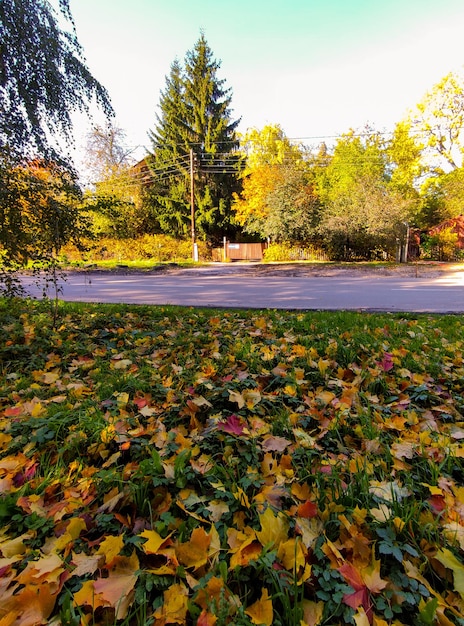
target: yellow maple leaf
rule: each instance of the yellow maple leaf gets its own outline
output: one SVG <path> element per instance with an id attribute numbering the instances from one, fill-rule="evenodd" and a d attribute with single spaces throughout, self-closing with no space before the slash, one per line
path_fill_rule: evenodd
<path id="1" fill-rule="evenodd" d="M 78 591 L 74 593 L 73 598 L 73 602 L 76 607 L 86 606 L 90 606 L 94 612 L 98 607 L 103 607 L 108 605 L 101 595 L 97 594 L 94 588 L 94 580 L 88 580 L 83 582 L 82 587 Z"/>
<path id="2" fill-rule="evenodd" d="M 356 625 L 357 626 L 370 626 L 370 622 L 368 617 L 363 607 L 359 606 L 357 614 L 353 615 L 353 619 Z"/>
<path id="3" fill-rule="evenodd" d="M 317 364 L 318 366 L 319 372 L 320 370 L 321 375 L 324 375 L 330 365 L 330 361 L 329 360 L 325 360 L 321 358 L 320 358 Z"/>
<path id="4" fill-rule="evenodd" d="M 157 554 L 161 548 L 166 542 L 168 540 L 172 533 L 164 538 L 155 531 L 153 530 L 146 530 L 141 533 L 137 536 L 148 539 L 145 543 L 141 545 L 142 550 L 147 554 Z"/>
<path id="5" fill-rule="evenodd" d="M 268 546 L 272 549 L 276 548 L 288 538 L 288 523 L 282 513 L 274 514 L 271 508 L 269 507 L 259 516 L 261 527 L 261 531 L 257 531 L 256 535 L 262 546 L 264 547 Z"/>
<path id="6" fill-rule="evenodd" d="M 105 562 L 108 566 L 121 551 L 123 547 L 124 540 L 122 535 L 114 536 L 109 535 L 105 538 L 100 545 L 97 554 L 105 556 Z"/>
<path id="7" fill-rule="evenodd" d="M 73 541 L 78 538 L 82 530 L 86 529 L 86 524 L 82 518 L 71 518 L 66 528 L 66 532 L 57 537 L 54 536 L 46 541 L 42 549 L 45 554 L 49 554 L 53 552 L 59 552 L 63 550 Z"/>
<path id="8" fill-rule="evenodd" d="M 155 619 L 160 620 L 160 624 L 185 624 L 185 620 L 188 608 L 188 591 L 184 584 L 175 584 L 163 592 L 164 600 L 162 607 L 156 610 L 154 614 Z"/>
<path id="9" fill-rule="evenodd" d="M 454 584 L 455 589 L 464 600 L 464 566 L 449 549 L 442 549 L 437 552 L 434 558 L 436 558 L 440 563 L 453 572 Z"/>
<path id="10" fill-rule="evenodd" d="M 361 571 L 361 576 L 364 583 L 371 593 L 378 593 L 382 590 L 387 586 L 387 581 L 383 580 L 380 575 L 380 571 L 381 561 L 375 559 L 374 548 L 372 548 L 372 558 L 370 564 L 362 566 Z"/>
<path id="11" fill-rule="evenodd" d="M 37 585 L 44 583 L 49 587 L 52 593 L 56 593 L 60 586 L 60 576 L 64 571 L 63 560 L 56 554 L 52 554 L 47 556 L 42 557 L 35 561 L 30 561 L 24 570 L 17 576 L 17 580 L 20 584 L 29 585 Z"/>
<path id="12" fill-rule="evenodd" d="M 299 569 L 305 565 L 305 554 L 302 548 L 302 544 L 301 540 L 296 540 L 295 538 L 291 538 L 286 541 L 281 543 L 278 548 L 277 557 L 286 569 L 291 572 L 298 572 Z"/>
<path id="13" fill-rule="evenodd" d="M 263 589 L 261 595 L 260 599 L 246 609 L 245 612 L 250 618 L 253 624 L 256 624 L 262 626 L 272 626 L 273 618 L 273 610 L 272 601 L 268 593 L 267 589 Z"/>
<path id="14" fill-rule="evenodd" d="M 8 558 L 18 556 L 24 554 L 27 548 L 24 542 L 30 539 L 33 535 L 32 531 L 21 535 L 13 539 L 0 540 L 0 553 L 4 558 Z"/>

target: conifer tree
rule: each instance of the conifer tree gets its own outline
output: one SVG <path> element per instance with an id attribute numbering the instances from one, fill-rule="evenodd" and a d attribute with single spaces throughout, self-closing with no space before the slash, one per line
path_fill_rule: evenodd
<path id="1" fill-rule="evenodd" d="M 218 77 L 220 63 L 213 58 L 213 53 L 202 33 L 193 49 L 187 53 L 183 69 L 177 60 L 172 64 L 170 73 L 166 80 L 166 87 L 161 96 L 155 129 L 149 134 L 152 144 L 151 166 L 154 179 L 152 191 L 152 200 L 160 229 L 173 235 L 186 236 L 190 231 L 190 150 L 194 156 L 195 224 L 197 236 L 214 242 L 231 233 L 232 223 L 231 210 L 232 194 L 239 189 L 239 168 L 238 141 L 235 132 L 239 122 L 231 119 L 231 89 L 225 87 L 225 80 Z"/>

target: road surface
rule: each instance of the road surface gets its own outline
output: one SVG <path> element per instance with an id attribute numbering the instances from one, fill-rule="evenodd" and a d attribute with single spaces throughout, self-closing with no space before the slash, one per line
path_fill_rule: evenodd
<path id="1" fill-rule="evenodd" d="M 82 301 L 104 303 L 128 303 L 208 307 L 319 310 L 355 310 L 403 312 L 464 313 L 464 270 L 404 276 L 378 275 L 374 273 L 343 272 L 330 274 L 326 276 L 279 273 L 264 274 L 248 272 L 234 266 L 218 267 L 208 267 L 169 271 L 165 273 L 133 273 L 77 272 L 68 274 L 65 282 L 60 281 L 60 298 L 69 301 Z M 31 279 L 25 278 L 24 283 L 35 297 L 41 297 L 41 291 L 32 284 Z"/>

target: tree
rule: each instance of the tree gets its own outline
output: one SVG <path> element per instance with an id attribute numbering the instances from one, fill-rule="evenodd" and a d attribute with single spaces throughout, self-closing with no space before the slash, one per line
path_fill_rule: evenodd
<path id="1" fill-rule="evenodd" d="M 273 189 L 268 194 L 266 200 L 269 211 L 261 234 L 276 242 L 286 242 L 291 244 L 315 242 L 320 211 L 320 203 L 317 195 L 314 177 L 309 168 L 291 162 L 282 166 L 280 175 Z"/>
<path id="2" fill-rule="evenodd" d="M 457 217 L 464 214 L 464 166 L 442 174 L 438 176 L 431 177 L 427 179 L 421 189 L 422 209 L 421 215 L 422 219 L 421 226 L 429 228 L 435 226 L 448 219 Z"/>
<path id="3" fill-rule="evenodd" d="M 27 260 L 54 263 L 57 248 L 71 238 L 78 237 L 82 224 L 78 212 L 79 191 L 66 149 L 72 141 L 72 114 L 75 110 L 89 112 L 91 102 L 96 101 L 109 116 L 111 107 L 106 90 L 92 76 L 85 64 L 75 31 L 69 6 L 69 0 L 59 0 L 59 11 L 55 11 L 48 0 L 1 0 L 0 5 L 0 274 L 0 280 L 7 288 L 13 284 L 10 273 Z"/>
<path id="4" fill-rule="evenodd" d="M 50 269 L 53 275 L 59 250 L 66 242 L 73 242 L 80 248 L 82 236 L 88 234 L 87 223 L 81 211 L 82 193 L 72 173 L 65 167 L 42 160 L 31 161 L 25 166 L 7 163 L 2 159 L 0 167 L 0 175 L 4 183 L 0 188 L 0 219 L 2 226 L 0 230 L 0 280 L 7 288 L 15 282 L 9 275 L 30 261 L 41 269 Z"/>
<path id="5" fill-rule="evenodd" d="M 98 236 L 107 236 L 121 238 L 131 238 L 153 232 L 153 218 L 145 200 L 144 174 L 135 166 L 131 155 L 133 150 L 125 146 L 126 135 L 121 128 L 108 123 L 105 127 L 95 126 L 89 134 L 86 149 L 86 164 L 93 181 L 93 190 L 88 190 L 85 195 L 85 204 L 92 218 L 94 233 Z"/>
<path id="6" fill-rule="evenodd" d="M 277 215 L 282 209 L 282 190 L 284 189 L 286 176 L 290 174 L 291 180 L 288 185 L 287 192 L 292 190 L 292 198 L 295 191 L 295 177 L 303 176 L 303 170 L 297 171 L 298 166 L 303 165 L 304 156 L 301 147 L 292 144 L 279 125 L 265 125 L 262 130 L 252 129 L 241 138 L 241 148 L 246 156 L 246 165 L 243 172 L 243 187 L 240 194 L 234 194 L 234 201 L 233 208 L 237 222 L 244 227 L 245 232 L 256 234 L 263 238 L 275 236 L 275 227 L 271 227 L 269 220 L 273 208 L 278 212 L 273 215 L 273 225 L 280 223 Z M 300 179 L 302 189 L 307 184 Z M 282 231 L 279 236 L 286 237 Z M 279 219 L 284 219 L 283 213 Z"/>
<path id="7" fill-rule="evenodd" d="M 99 182 L 110 176 L 117 175 L 120 171 L 124 170 L 133 165 L 134 161 L 131 157 L 134 149 L 126 147 L 126 134 L 123 129 L 108 122 L 105 126 L 95 125 L 87 137 L 85 164 L 92 178 L 93 182 Z"/>
<path id="8" fill-rule="evenodd" d="M 396 124 L 392 137 L 386 148 L 386 153 L 390 163 L 391 175 L 391 184 L 405 196 L 416 198 L 418 193 L 417 187 L 420 180 L 424 173 L 424 165 L 422 159 L 422 152 L 424 145 L 418 142 L 417 136 L 412 133 L 410 122 L 406 120 Z"/>
<path id="9" fill-rule="evenodd" d="M 254 171 L 260 166 L 267 165 L 283 164 L 284 162 L 297 161 L 301 161 L 303 157 L 301 147 L 297 145 L 292 144 L 279 124 L 269 124 L 264 126 L 261 130 L 254 128 L 248 130 L 246 134 L 240 137 L 240 143 L 241 149 L 245 152 L 247 160 L 243 175 L 246 176 Z"/>
<path id="10" fill-rule="evenodd" d="M 98 81 L 93 78 L 84 61 L 83 52 L 76 35 L 68 0 L 59 0 L 59 15 L 47 0 L 3 0 L 0 4 L 0 148 L 12 151 L 21 157 L 34 158 L 38 156 L 56 161 L 63 158 L 63 145 L 55 142 L 54 138 L 60 138 L 68 144 L 72 141 L 72 111 L 88 112 L 93 99 L 109 115 L 112 111 L 107 92 Z"/>
<path id="11" fill-rule="evenodd" d="M 367 129 L 364 133 L 358 134 L 351 131 L 339 139 L 335 147 L 333 156 L 322 177 L 320 185 L 321 202 L 325 205 L 320 226 L 320 231 L 335 257 L 348 260 L 354 258 L 371 258 L 379 252 L 394 252 L 396 240 L 405 236 L 405 223 L 408 218 L 409 203 L 391 183 L 387 155 L 382 137 L 374 131 Z"/>
<path id="12" fill-rule="evenodd" d="M 412 132 L 419 136 L 425 147 L 425 155 L 429 157 L 431 169 L 440 173 L 445 170 L 461 168 L 464 148 L 464 78 L 456 73 L 449 73 L 428 92 L 412 113 L 410 121 Z"/>
<path id="13" fill-rule="evenodd" d="M 166 79 L 166 87 L 160 98 L 160 110 L 154 130 L 149 133 L 152 144 L 151 167 L 154 178 L 154 183 L 151 191 L 155 214 L 162 231 L 179 236 L 186 236 L 191 229 L 190 196 L 190 150 L 194 158 L 195 227 L 202 238 L 217 241 L 233 229 L 230 207 L 233 192 L 239 189 L 238 175 L 240 159 L 236 151 L 238 146 L 236 128 L 239 122 L 231 120 L 231 90 L 225 87 L 225 81 L 218 78 L 220 63 L 213 58 L 213 54 L 205 38 L 202 34 L 192 50 L 187 53 L 183 69 L 177 60 L 172 64 L 170 74 Z"/>

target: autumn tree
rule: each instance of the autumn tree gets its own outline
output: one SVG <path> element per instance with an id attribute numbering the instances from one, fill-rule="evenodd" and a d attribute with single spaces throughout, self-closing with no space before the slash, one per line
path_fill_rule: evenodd
<path id="1" fill-rule="evenodd" d="M 366 129 L 361 135 L 351 131 L 344 135 L 337 141 L 332 158 L 324 173 L 320 182 L 320 195 L 324 208 L 320 226 L 320 230 L 334 257 L 347 260 L 355 258 L 371 258 L 380 252 L 394 253 L 396 240 L 405 236 L 405 222 L 408 217 L 409 204 L 399 191 L 390 184 L 390 174 L 388 160 L 383 139 L 379 133 Z"/>
<path id="2" fill-rule="evenodd" d="M 20 263 L 49 254 L 77 228 L 75 196 L 76 179 L 67 152 L 72 140 L 72 114 L 76 111 L 89 112 L 91 103 L 96 102 L 109 116 L 111 108 L 107 92 L 88 70 L 75 31 L 68 0 L 61 0 L 56 11 L 47 0 L 31 0 L 24 2 L 13 0 L 3 0 L 0 4 L 0 239 L 1 249 L 0 282 L 8 281 L 8 273 Z M 41 171 L 54 173 L 49 180 L 31 169 L 32 163 L 40 163 Z M 41 218 L 34 219 L 46 206 L 54 222 L 49 222 L 44 211 Z M 57 181 L 69 190 L 65 193 L 57 193 Z"/>
<path id="3" fill-rule="evenodd" d="M 194 175 L 195 224 L 198 236 L 215 242 L 232 231 L 232 217 L 230 209 L 232 195 L 240 186 L 238 175 L 240 158 L 236 151 L 238 146 L 236 131 L 239 120 L 233 121 L 231 117 L 231 89 L 225 87 L 225 80 L 219 78 L 220 63 L 215 59 L 203 33 L 192 50 L 188 52 L 183 65 L 177 60 L 172 64 L 165 88 L 161 95 L 155 127 L 149 134 L 152 145 L 150 165 L 154 179 L 151 194 L 154 213 L 161 231 L 178 236 L 187 236 L 191 230 L 190 186 L 191 150 L 193 155 Z"/>
<path id="4" fill-rule="evenodd" d="M 429 167 L 434 170 L 440 172 L 461 167 L 464 151 L 464 77 L 451 72 L 441 80 L 428 92 L 410 115 L 411 131 L 419 136 L 424 145 L 424 154 L 427 158 Z"/>
<path id="5" fill-rule="evenodd" d="M 0 207 L 2 223 L 0 230 L 0 277 L 4 290 L 8 295 L 18 292 L 19 281 L 15 277 L 15 272 L 29 262 L 43 271 L 49 271 L 48 280 L 52 280 L 56 273 L 56 265 L 61 247 L 68 242 L 74 243 L 78 248 L 83 249 L 82 239 L 90 233 L 88 222 L 81 210 L 82 202 L 82 193 L 73 173 L 67 167 L 45 160 L 37 159 L 24 165 L 1 162 L 4 169 L 2 177 L 5 184 L 0 187 Z"/>
<path id="6" fill-rule="evenodd" d="M 140 168 L 134 167 L 133 148 L 127 147 L 126 134 L 120 127 L 108 123 L 104 126 L 96 125 L 88 135 L 85 160 L 88 172 L 92 180 L 92 184 L 85 194 L 85 205 L 91 216 L 95 234 L 99 236 L 109 236 L 119 238 L 130 238 L 151 232 L 153 221 L 150 210 L 145 201 L 145 180 Z"/>
<path id="7" fill-rule="evenodd" d="M 250 129 L 241 139 L 240 143 L 246 157 L 246 165 L 243 172 L 243 187 L 240 194 L 235 194 L 233 207 L 237 222 L 244 227 L 245 232 L 258 235 L 262 238 L 269 238 L 276 241 L 299 240 L 306 238 L 311 220 L 309 215 L 314 207 L 314 194 L 309 192 L 309 186 L 302 148 L 290 142 L 280 125 L 265 125 L 262 130 Z M 308 220 L 304 217 L 308 211 Z"/>
<path id="8" fill-rule="evenodd" d="M 291 162 L 282 166 L 273 188 L 266 197 L 268 212 L 261 234 L 274 242 L 285 242 L 293 244 L 300 243 L 314 243 L 317 239 L 317 229 L 320 217 L 321 205 L 317 193 L 316 181 L 313 174 L 309 168 L 303 164 L 298 165 Z"/>
<path id="9" fill-rule="evenodd" d="M 408 119 L 403 124 L 409 128 L 410 141 L 420 148 L 420 157 L 422 173 L 420 185 L 416 185 L 420 193 L 420 202 L 417 223 L 423 227 L 430 227 L 463 213 L 464 209 L 462 202 L 464 139 L 464 77 L 456 73 L 449 73 L 428 92 L 411 113 Z"/>

